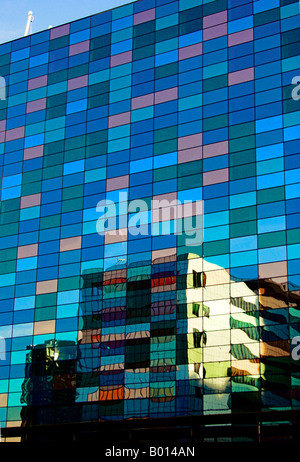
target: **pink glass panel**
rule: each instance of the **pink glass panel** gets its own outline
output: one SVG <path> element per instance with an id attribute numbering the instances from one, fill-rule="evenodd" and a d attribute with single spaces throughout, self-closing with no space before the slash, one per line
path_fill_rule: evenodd
<path id="1" fill-rule="evenodd" d="M 66 24 L 52 29 L 50 31 L 50 40 L 67 35 L 68 33 L 69 35 L 70 28 L 70 24 Z"/>
<path id="2" fill-rule="evenodd" d="M 89 40 L 87 40 L 85 41 L 71 45 L 70 44 L 69 52 L 69 56 L 73 56 L 84 52 L 89 51 Z"/>
<path id="3" fill-rule="evenodd" d="M 202 133 L 198 133 L 198 134 L 191 135 L 179 138 L 178 141 L 178 150 L 182 150 L 199 146 L 203 145 L 202 144 Z"/>
<path id="4" fill-rule="evenodd" d="M 228 83 L 229 85 L 233 85 L 253 80 L 254 78 L 254 68 L 252 67 L 250 68 L 249 68 L 234 72 L 228 74 Z"/>
<path id="5" fill-rule="evenodd" d="M 111 67 L 113 67 L 131 62 L 132 60 L 132 51 L 129 51 L 115 55 L 111 57 L 111 61 L 110 63 Z"/>
<path id="6" fill-rule="evenodd" d="M 154 20 L 156 15 L 155 12 L 156 14 L 155 8 L 153 8 L 139 13 L 136 13 L 134 16 L 134 25 L 140 24 L 151 20 Z"/>

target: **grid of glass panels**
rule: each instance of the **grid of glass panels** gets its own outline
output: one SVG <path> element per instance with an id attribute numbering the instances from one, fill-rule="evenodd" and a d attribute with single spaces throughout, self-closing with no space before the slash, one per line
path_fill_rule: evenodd
<path id="1" fill-rule="evenodd" d="M 0 45 L 0 147 L 1 165 L 0 292 L 0 421 L 3 426 L 143 417 L 157 417 L 277 409 L 298 409 L 300 404 L 300 373 L 298 349 L 300 296 L 299 172 L 300 164 L 299 86 L 300 74 L 299 44 L 300 20 L 298 0 L 141 0 L 125 6 Z M 204 242 L 192 244 L 187 234 L 152 226 L 150 204 L 154 200 L 201 201 L 204 208 Z M 110 201 L 128 225 L 135 214 L 124 206 L 125 198 L 132 204 L 140 198 L 150 207 L 142 215 L 141 233 L 134 234 L 126 224 L 116 236 L 97 233 L 100 200 Z"/>

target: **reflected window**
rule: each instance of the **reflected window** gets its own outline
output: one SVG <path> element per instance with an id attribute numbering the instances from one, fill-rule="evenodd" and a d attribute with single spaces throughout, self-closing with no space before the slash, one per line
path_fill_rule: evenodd
<path id="1" fill-rule="evenodd" d="M 206 334 L 205 332 L 201 332 L 197 329 L 193 329 L 193 338 L 194 346 L 195 348 L 199 348 L 206 344 L 207 338 Z"/>
<path id="2" fill-rule="evenodd" d="M 200 311 L 200 304 L 196 303 L 193 303 L 192 310 L 193 315 L 197 316 L 198 318 Z"/>
<path id="3" fill-rule="evenodd" d="M 193 303 L 192 306 L 192 314 L 198 317 L 202 316 L 207 317 L 209 317 L 210 310 L 209 306 L 207 306 L 201 303 Z"/>
<path id="4" fill-rule="evenodd" d="M 235 306 L 236 307 L 240 308 L 246 312 L 251 312 L 257 310 L 257 308 L 256 304 L 254 304 L 245 300 L 243 297 L 234 297 L 236 298 L 231 297 L 230 300 L 231 304 Z"/>
<path id="5" fill-rule="evenodd" d="M 101 293 L 102 285 L 100 286 L 101 285 L 97 282 L 93 283 L 92 284 L 92 296 L 99 296 Z"/>
<path id="6" fill-rule="evenodd" d="M 193 285 L 195 288 L 204 287 L 205 287 L 206 283 L 206 276 L 204 272 L 198 272 L 194 270 L 193 271 Z"/>
<path id="7" fill-rule="evenodd" d="M 209 317 L 210 314 L 210 310 L 209 306 L 203 305 L 203 316 L 205 317 Z"/>

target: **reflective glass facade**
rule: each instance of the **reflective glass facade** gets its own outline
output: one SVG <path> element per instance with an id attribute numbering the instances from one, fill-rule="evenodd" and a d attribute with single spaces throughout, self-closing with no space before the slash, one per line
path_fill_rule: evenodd
<path id="1" fill-rule="evenodd" d="M 235 413 L 239 412 L 300 409 L 300 236 L 300 110 L 300 20 L 298 0 L 142 0 L 5 44 L 0 45 L 0 147 L 1 165 L 0 294 L 0 419 L 2 427 L 78 422 Z"/>

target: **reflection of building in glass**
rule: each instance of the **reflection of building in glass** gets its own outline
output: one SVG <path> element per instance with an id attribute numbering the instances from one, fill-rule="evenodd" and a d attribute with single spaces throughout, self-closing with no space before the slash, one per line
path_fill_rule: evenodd
<path id="1" fill-rule="evenodd" d="M 4 77 L 0 76 L 0 100 L 6 100 L 6 82 Z"/>
<path id="2" fill-rule="evenodd" d="M 260 379 L 260 346 L 258 297 L 246 283 L 231 281 L 227 271 L 194 255 L 190 254 L 178 258 L 174 255 L 158 258 L 152 262 L 139 262 L 126 268 L 116 269 L 102 273 L 93 272 L 84 274 L 81 298 L 82 329 L 79 342 L 80 358 L 79 362 L 78 401 L 100 402 L 100 409 L 94 408 L 95 417 L 112 418 L 150 417 L 198 414 L 231 410 L 229 394 L 234 385 L 236 392 L 258 390 Z"/>
<path id="3" fill-rule="evenodd" d="M 288 296 L 283 284 L 272 280 L 238 281 L 230 277 L 229 271 L 193 254 L 177 256 L 172 254 L 154 260 L 141 262 L 122 267 L 116 266 L 105 272 L 92 269 L 82 275 L 78 344 L 51 340 L 30 349 L 26 358 L 25 380 L 22 387 L 22 425 L 31 425 L 45 423 L 140 418 L 167 417 L 275 409 L 298 402 L 299 394 L 292 390 L 292 383 L 297 383 L 299 371 L 290 359 L 290 345 L 287 313 L 294 314 L 297 328 L 300 295 L 295 292 Z"/>
<path id="4" fill-rule="evenodd" d="M 238 412 L 246 420 L 250 411 L 258 419 L 285 413 L 281 421 L 297 422 L 300 409 L 300 362 L 294 342 L 300 334 L 300 289 L 299 102 L 292 98 L 293 77 L 298 75 L 299 0 L 266 1 L 236 0 L 138 0 L 104 12 L 0 45 L 0 83 L 0 171 L 1 175 L 0 240 L 0 339 L 6 339 L 0 345 L 0 420 L 2 428 L 22 432 L 20 414 L 27 423 L 64 422 L 92 424 L 104 419 L 97 427 L 122 427 L 139 426 L 138 417 L 149 427 L 157 422 L 150 417 L 178 417 L 180 421 L 197 422 L 235 423 Z M 51 351 L 53 338 L 60 352 L 58 360 Z M 99 203 L 112 204 L 110 210 L 99 212 Z M 98 233 L 101 222 L 105 229 L 119 233 Z"/>
<path id="5" fill-rule="evenodd" d="M 296 362 L 291 362 L 288 317 L 294 315 L 292 326 L 298 329 L 299 294 L 295 292 L 288 295 L 283 284 L 273 280 L 239 281 L 230 277 L 229 271 L 193 254 L 177 256 L 171 255 L 122 267 L 118 265 L 108 271 L 90 270 L 82 275 L 78 344 L 51 340 L 30 349 L 26 358 L 25 380 L 22 387 L 22 425 L 58 422 L 87 421 L 95 420 L 166 417 L 265 410 L 291 406 L 299 401 L 299 394 L 292 390 L 292 384 L 300 380 Z"/>
<path id="6" fill-rule="evenodd" d="M 24 406 L 21 413 L 22 423 L 23 426 L 59 422 L 70 421 L 70 414 L 72 414 L 72 406 L 75 402 L 76 392 L 76 346 L 73 342 L 49 340 L 43 344 L 29 347 L 29 351 L 26 356 L 25 375 L 25 379 L 22 385 L 22 391 L 21 402 Z"/>

